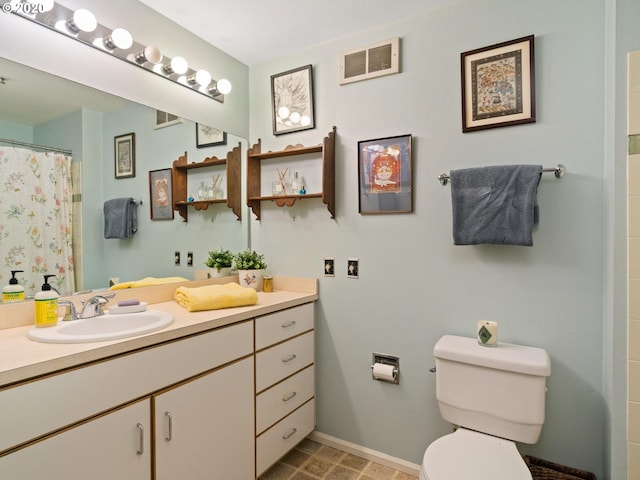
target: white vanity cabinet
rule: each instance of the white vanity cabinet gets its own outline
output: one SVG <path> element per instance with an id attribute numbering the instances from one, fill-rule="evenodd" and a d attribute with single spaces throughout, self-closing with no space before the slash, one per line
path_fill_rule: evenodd
<path id="1" fill-rule="evenodd" d="M 253 358 L 250 357 L 154 397 L 156 465 L 156 480 L 173 480 L 183 478 L 193 480 L 217 478 L 228 480 L 246 480 L 252 478 L 254 472 L 253 463 L 254 454 L 253 433 Z"/>
<path id="2" fill-rule="evenodd" d="M 309 434 L 315 427 L 314 360 L 314 312 L 313 302 L 256 318 L 256 360 L 256 475 L 259 476 Z"/>
<path id="3" fill-rule="evenodd" d="M 3 432 L 0 441 L 0 478 L 27 480 L 112 479 L 151 480 L 154 463 L 157 480 L 177 478 L 201 479 L 218 478 L 245 480 L 253 476 L 254 450 L 254 411 L 253 320 L 240 323 L 37 380 L 0 391 L 0 422 Z"/>
<path id="4" fill-rule="evenodd" d="M 0 478 L 10 480 L 67 480 L 80 479 L 103 480 L 147 480 L 151 478 L 151 434 L 149 400 L 146 399 L 52 436 L 45 440 L 0 458 Z"/>

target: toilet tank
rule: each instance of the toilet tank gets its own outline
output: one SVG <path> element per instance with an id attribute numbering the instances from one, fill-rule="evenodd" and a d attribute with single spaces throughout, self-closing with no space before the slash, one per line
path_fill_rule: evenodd
<path id="1" fill-rule="evenodd" d="M 436 367 L 436 395 L 442 417 L 452 424 L 514 441 L 532 444 L 538 441 L 545 418 L 545 403 L 546 379 L 550 374 L 550 360 L 546 351 L 540 348 L 501 343 L 494 347 L 479 346 L 477 339 L 450 335 L 445 335 L 435 344 L 434 351 Z"/>

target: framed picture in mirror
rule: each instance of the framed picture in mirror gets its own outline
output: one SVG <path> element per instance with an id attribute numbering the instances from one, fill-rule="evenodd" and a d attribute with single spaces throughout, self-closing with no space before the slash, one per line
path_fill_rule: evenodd
<path id="1" fill-rule="evenodd" d="M 204 124 L 196 123 L 196 147 L 200 148 L 223 145 L 227 145 L 227 133 L 219 129 Z"/>
<path id="2" fill-rule="evenodd" d="M 135 177 L 135 132 L 114 137 L 114 154 L 115 176 L 116 179 Z"/>
<path id="3" fill-rule="evenodd" d="M 149 171 L 149 177 L 150 199 L 151 220 L 172 220 L 174 217 L 172 195 L 172 168 Z"/>

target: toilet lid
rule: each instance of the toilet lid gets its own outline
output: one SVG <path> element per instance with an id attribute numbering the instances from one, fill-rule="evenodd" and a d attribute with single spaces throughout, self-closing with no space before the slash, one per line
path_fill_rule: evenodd
<path id="1" fill-rule="evenodd" d="M 425 453 L 422 467 L 428 480 L 531 480 L 532 476 L 522 457 L 519 453 L 514 442 L 463 428 L 459 428 L 456 432 L 437 439 L 427 449 Z"/>

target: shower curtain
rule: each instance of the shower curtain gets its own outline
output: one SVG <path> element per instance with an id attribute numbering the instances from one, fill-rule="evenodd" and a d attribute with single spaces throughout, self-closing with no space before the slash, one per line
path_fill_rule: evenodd
<path id="1" fill-rule="evenodd" d="M 71 157 L 60 153 L 48 152 L 36 152 L 23 148 L 0 146 L 0 281 L 2 286 L 8 285 L 12 270 L 24 270 L 16 276 L 24 287 L 26 296 L 31 296 L 38 292 L 44 282 L 43 274 L 54 275 L 48 282 L 63 295 L 69 295 L 75 291 L 72 245 L 72 204 Z"/>

